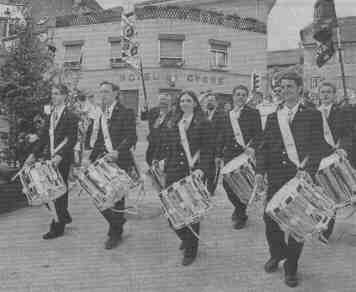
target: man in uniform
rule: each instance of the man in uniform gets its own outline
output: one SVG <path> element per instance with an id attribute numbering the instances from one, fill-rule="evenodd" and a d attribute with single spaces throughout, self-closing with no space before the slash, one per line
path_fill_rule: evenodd
<path id="1" fill-rule="evenodd" d="M 256 168 L 256 182 L 259 190 L 263 190 L 264 176 L 267 173 L 268 183 L 267 201 L 268 203 L 278 190 L 291 179 L 296 176 L 297 172 L 300 167 L 300 163 L 308 157 L 304 170 L 314 177 L 323 156 L 321 149 L 324 143 L 322 123 L 322 118 L 320 112 L 314 109 L 308 108 L 302 103 L 303 81 L 301 77 L 295 73 L 285 73 L 280 80 L 280 84 L 282 91 L 282 95 L 285 101 L 276 111 L 268 116 L 264 133 L 263 138 L 256 154 L 257 161 Z M 288 243 L 285 242 L 285 234 L 277 223 L 265 213 L 264 218 L 266 229 L 266 236 L 269 247 L 270 254 L 270 258 L 266 263 L 264 268 L 267 273 L 276 272 L 279 262 L 284 259 L 285 283 L 290 287 L 298 286 L 297 270 L 299 258 L 303 247 L 303 243 L 298 242 L 289 235 Z M 285 126 L 289 127 L 295 143 L 291 143 L 291 141 L 286 141 L 282 134 L 282 130 Z M 283 117 L 283 123 L 279 123 Z"/>
<path id="2" fill-rule="evenodd" d="M 90 156 L 90 161 L 95 161 L 100 155 L 105 154 L 107 158 L 113 162 L 117 163 L 119 167 L 129 173 L 134 165 L 134 161 L 130 149 L 136 144 L 137 140 L 135 117 L 134 111 L 125 107 L 120 101 L 120 87 L 110 82 L 105 81 L 100 84 L 99 92 L 103 100 L 104 111 L 100 121 L 100 127 L 97 140 Z M 123 226 L 126 221 L 124 216 L 125 202 L 125 198 L 122 199 L 113 206 L 115 210 L 109 209 L 103 211 L 102 214 L 109 224 L 108 238 L 105 244 L 105 249 L 111 249 L 117 246 L 122 241 Z"/>

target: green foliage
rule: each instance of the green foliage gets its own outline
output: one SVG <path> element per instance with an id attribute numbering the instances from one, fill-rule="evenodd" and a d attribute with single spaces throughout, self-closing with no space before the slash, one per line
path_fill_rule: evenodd
<path id="1" fill-rule="evenodd" d="M 34 113 L 38 112 L 43 104 L 48 101 L 52 80 L 44 77 L 46 73 L 53 64 L 53 59 L 45 42 L 41 41 L 38 35 L 35 31 L 33 21 L 29 17 L 26 24 L 18 34 L 6 57 L 4 66 L 1 69 L 1 75 L 5 85 L 2 89 L 1 99 L 16 116 L 21 119 L 32 119 Z"/>

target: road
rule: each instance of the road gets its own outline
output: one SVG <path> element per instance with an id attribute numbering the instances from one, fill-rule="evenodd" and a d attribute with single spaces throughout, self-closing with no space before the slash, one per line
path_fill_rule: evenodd
<path id="1" fill-rule="evenodd" d="M 0 291 L 25 291 L 74 292 L 79 291 L 160 292 L 183 292 L 197 291 L 201 292 L 260 291 L 287 291 L 292 290 L 284 285 L 282 267 L 275 274 L 266 274 L 262 268 L 268 257 L 267 247 L 264 235 L 264 225 L 262 219 L 262 204 L 258 203 L 249 210 L 249 220 L 246 229 L 237 231 L 232 228 L 231 219 L 232 207 L 228 201 L 224 192 L 220 186 L 213 200 L 214 207 L 202 223 L 201 234 L 201 242 L 197 260 L 189 267 L 181 266 L 182 253 L 178 249 L 179 241 L 168 225 L 166 218 L 162 216 L 157 195 L 146 182 L 147 194 L 139 201 L 137 214 L 130 214 L 126 225 L 122 245 L 111 251 L 104 250 L 107 226 L 105 221 L 85 195 L 78 197 L 74 190 L 71 194 L 69 207 L 74 221 L 67 229 L 64 236 L 55 240 L 45 241 L 41 239 L 42 234 L 47 231 L 50 215 L 41 207 L 22 209 L 0 216 Z M 339 220 L 332 238 L 328 247 L 318 243 L 306 243 L 299 265 L 300 286 L 292 291 L 332 292 L 339 291 L 355 291 L 356 283 L 356 232 L 355 215 L 347 220 Z M 145 142 L 141 140 L 136 150 L 139 161 L 143 161 Z M 137 195 L 132 195 L 128 203 L 134 205 Z"/>

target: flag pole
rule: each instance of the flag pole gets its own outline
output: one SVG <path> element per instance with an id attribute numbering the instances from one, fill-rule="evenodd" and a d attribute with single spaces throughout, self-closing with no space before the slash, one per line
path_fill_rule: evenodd
<path id="1" fill-rule="evenodd" d="M 341 30 L 339 24 L 337 20 L 336 33 L 337 31 L 337 37 L 338 51 L 339 59 L 341 74 L 343 88 L 344 98 L 346 101 L 347 97 L 347 92 L 346 81 L 344 65 L 342 50 L 341 39 Z"/>
<path id="2" fill-rule="evenodd" d="M 144 102 L 145 102 L 144 106 L 145 110 L 148 110 L 148 102 L 147 93 L 144 77 L 142 61 L 142 58 L 140 58 L 140 74 L 142 82 L 142 86 L 144 98 Z"/>

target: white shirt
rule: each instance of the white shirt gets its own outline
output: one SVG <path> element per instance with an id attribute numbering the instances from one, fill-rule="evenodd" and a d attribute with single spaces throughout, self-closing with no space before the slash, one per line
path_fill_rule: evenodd
<path id="1" fill-rule="evenodd" d="M 105 111 L 105 114 L 107 119 L 111 119 L 112 114 L 115 107 L 117 103 L 117 101 L 116 101 L 114 102 L 113 102 L 111 106 Z"/>
<path id="2" fill-rule="evenodd" d="M 284 110 L 287 117 L 289 124 L 290 122 L 291 124 L 294 119 L 295 115 L 298 110 L 300 103 L 299 101 L 294 107 L 290 109 L 291 108 L 289 108 L 285 105 L 283 110 Z"/>
<path id="3" fill-rule="evenodd" d="M 214 110 L 210 110 L 206 111 L 208 112 L 208 119 L 211 121 L 213 117 L 216 110 L 216 108 L 212 109 Z"/>
<path id="4" fill-rule="evenodd" d="M 189 116 L 184 118 L 184 115 L 182 118 L 180 122 L 181 123 L 184 125 L 185 130 L 187 130 L 189 127 L 191 123 L 193 118 L 193 114 L 192 114 Z"/>
<path id="5" fill-rule="evenodd" d="M 65 108 L 65 104 L 63 104 L 58 107 L 54 107 L 53 114 L 53 118 L 54 126 L 55 128 Z"/>
<path id="6" fill-rule="evenodd" d="M 326 112 L 326 118 L 328 118 L 330 114 L 331 110 L 333 104 L 331 102 L 331 104 L 327 106 L 323 105 L 320 106 L 319 109 L 324 115 Z"/>
<path id="7" fill-rule="evenodd" d="M 232 110 L 233 113 L 237 119 L 239 119 L 241 112 L 243 108 L 244 107 L 234 107 Z"/>

